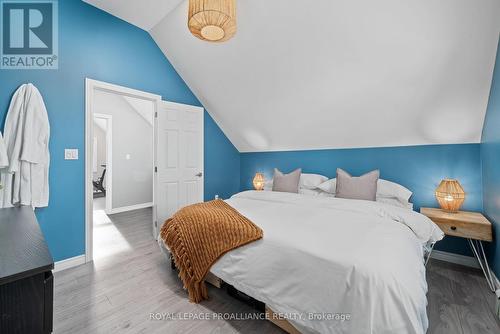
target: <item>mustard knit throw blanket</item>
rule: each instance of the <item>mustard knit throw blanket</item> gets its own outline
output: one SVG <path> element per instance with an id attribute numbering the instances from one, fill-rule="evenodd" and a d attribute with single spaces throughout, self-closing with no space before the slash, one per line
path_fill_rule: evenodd
<path id="1" fill-rule="evenodd" d="M 196 204 L 185 207 L 180 210 L 162 226 L 160 236 L 171 252 L 176 266 L 179 270 L 179 276 L 188 292 L 190 301 L 197 303 L 208 298 L 207 290 L 204 282 L 204 278 L 215 261 L 227 252 L 234 249 L 264 237 L 261 229 L 222 200 L 216 200 L 208 202 Z"/>

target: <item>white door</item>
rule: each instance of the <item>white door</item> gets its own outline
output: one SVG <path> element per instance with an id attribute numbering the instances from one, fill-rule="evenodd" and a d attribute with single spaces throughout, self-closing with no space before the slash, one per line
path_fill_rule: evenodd
<path id="1" fill-rule="evenodd" d="M 185 206 L 203 201 L 204 170 L 203 165 L 203 149 L 204 145 L 203 132 L 203 120 L 204 108 L 162 101 L 159 106 L 155 124 L 156 130 L 156 142 L 155 153 L 156 161 L 154 226 L 155 238 L 158 234 L 160 226 L 179 209 Z"/>

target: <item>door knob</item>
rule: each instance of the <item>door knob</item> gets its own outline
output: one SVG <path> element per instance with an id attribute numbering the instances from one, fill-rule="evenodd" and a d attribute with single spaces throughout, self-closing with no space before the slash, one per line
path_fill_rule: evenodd
<path id="1" fill-rule="evenodd" d="M 201 172 L 198 173 L 194 176 L 201 177 L 203 176 L 203 173 Z"/>

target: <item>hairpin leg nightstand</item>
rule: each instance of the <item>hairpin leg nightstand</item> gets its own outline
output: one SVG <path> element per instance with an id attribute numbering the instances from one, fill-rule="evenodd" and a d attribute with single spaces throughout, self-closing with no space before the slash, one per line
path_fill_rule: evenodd
<path id="1" fill-rule="evenodd" d="M 487 261 L 482 242 L 485 241 L 492 242 L 492 225 L 485 216 L 477 212 L 470 212 L 460 211 L 456 213 L 451 213 L 435 208 L 421 208 L 421 213 L 428 217 L 440 227 L 446 235 L 461 237 L 467 239 L 472 251 L 478 262 L 483 272 L 491 291 L 495 292 L 496 288 L 496 281 L 494 276 L 491 271 Z"/>
<path id="2" fill-rule="evenodd" d="M 468 242 L 485 276 L 491 291 L 495 292 L 496 288 L 496 284 L 495 279 L 491 271 L 487 261 L 483 246 L 482 241 L 468 238 Z"/>
<path id="3" fill-rule="evenodd" d="M 431 256 L 433 249 L 435 245 L 435 242 L 430 242 L 426 244 L 424 248 L 424 265 L 427 266 L 427 264 Z"/>

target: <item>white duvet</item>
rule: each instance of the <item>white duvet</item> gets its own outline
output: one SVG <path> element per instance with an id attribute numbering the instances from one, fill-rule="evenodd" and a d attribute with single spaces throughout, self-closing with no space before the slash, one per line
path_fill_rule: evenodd
<path id="1" fill-rule="evenodd" d="M 425 271 L 422 244 L 441 239 L 444 235 L 435 224 L 424 216 L 410 210 L 376 202 L 330 198 L 321 198 L 289 193 L 248 191 L 239 193 L 226 202 L 264 230 L 264 238 L 234 250 L 221 257 L 211 268 L 211 272 L 241 291 L 264 303 L 276 312 L 283 313 L 293 325 L 303 333 L 349 333 L 353 334 L 374 333 L 425 333 L 428 327 Z"/>

